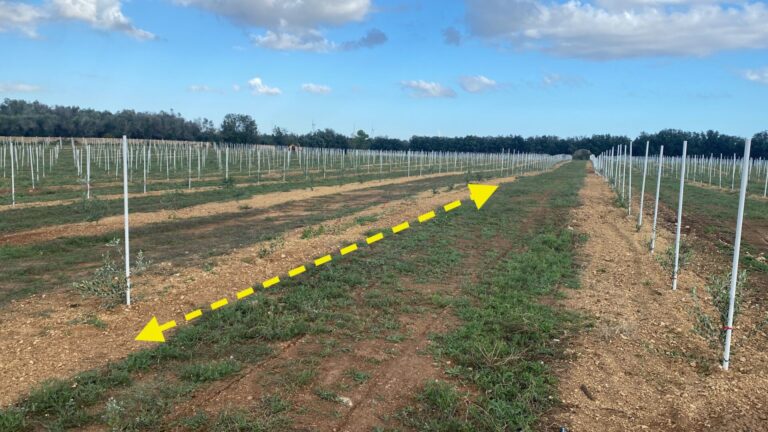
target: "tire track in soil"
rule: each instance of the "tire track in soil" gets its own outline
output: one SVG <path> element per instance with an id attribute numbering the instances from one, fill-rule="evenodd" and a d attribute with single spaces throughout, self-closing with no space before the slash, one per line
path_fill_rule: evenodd
<path id="1" fill-rule="evenodd" d="M 622 431 L 631 430 L 676 431 L 706 430 L 731 431 L 763 430 L 768 421 L 765 409 L 768 404 L 768 358 L 764 351 L 742 340 L 745 330 L 737 328 L 731 372 L 725 373 L 717 368 L 721 348 L 712 346 L 693 332 L 691 288 L 696 287 L 703 305 L 711 304 L 703 288 L 705 282 L 694 269 L 684 268 L 681 273 L 678 291 L 671 291 L 671 282 L 667 274 L 646 251 L 645 244 L 650 235 L 649 223 L 636 233 L 634 217 L 628 218 L 625 209 L 613 206 L 614 194 L 602 179 L 591 171 L 580 194 L 583 205 L 575 211 L 572 226 L 589 236 L 582 252 L 585 257 L 581 288 L 567 293 L 563 306 L 580 312 L 594 319 L 595 327 L 571 341 L 566 352 L 568 359 L 556 365 L 562 406 L 541 419 L 542 430 L 557 430 L 564 425 L 572 431 Z M 656 253 L 663 253 L 674 238 L 669 231 L 660 227 Z"/>

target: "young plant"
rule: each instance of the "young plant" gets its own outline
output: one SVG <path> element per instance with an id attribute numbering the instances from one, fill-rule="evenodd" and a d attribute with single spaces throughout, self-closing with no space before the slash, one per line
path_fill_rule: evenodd
<path id="1" fill-rule="evenodd" d="M 74 288 L 83 296 L 100 298 L 104 307 L 110 309 L 122 303 L 125 298 L 127 286 L 124 270 L 124 257 L 119 238 L 115 238 L 107 244 L 108 250 L 102 256 L 102 266 L 95 271 L 92 277 L 73 284 Z M 131 270 L 132 275 L 140 274 L 147 269 L 150 263 L 144 256 L 143 251 L 139 251 L 137 255 Z M 112 251 L 116 251 L 119 258 L 116 262 L 112 255 Z"/>

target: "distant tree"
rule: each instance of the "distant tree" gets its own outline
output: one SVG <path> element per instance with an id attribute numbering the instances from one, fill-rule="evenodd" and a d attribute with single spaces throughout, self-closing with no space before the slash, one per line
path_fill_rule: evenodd
<path id="1" fill-rule="evenodd" d="M 358 130 L 355 136 L 351 140 L 351 144 L 353 148 L 361 149 L 365 149 L 369 148 L 369 135 L 362 130 Z"/>
<path id="2" fill-rule="evenodd" d="M 572 156 L 574 160 L 589 160 L 591 153 L 589 150 L 585 149 L 579 149 L 574 152 L 573 152 Z"/>
<path id="3" fill-rule="evenodd" d="M 256 122 L 250 115 L 240 114 L 227 114 L 222 121 L 220 130 L 220 134 L 222 141 L 234 143 L 256 143 L 258 139 L 258 130 Z"/>
<path id="4" fill-rule="evenodd" d="M 272 144 L 280 146 L 286 146 L 290 144 L 289 136 L 284 129 L 277 126 L 273 128 L 272 140 Z"/>

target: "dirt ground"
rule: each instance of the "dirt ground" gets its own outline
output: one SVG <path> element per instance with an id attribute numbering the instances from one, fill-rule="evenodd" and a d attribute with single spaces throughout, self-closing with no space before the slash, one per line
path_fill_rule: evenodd
<path id="1" fill-rule="evenodd" d="M 719 368 L 722 346 L 710 343 L 693 331 L 695 319 L 691 291 L 695 289 L 702 305 L 713 318 L 717 315 L 705 290 L 705 277 L 714 273 L 712 257 L 700 256 L 681 272 L 677 291 L 672 291 L 670 276 L 647 251 L 653 214 L 645 212 L 643 229 L 635 231 L 636 218 L 614 204 L 615 195 L 601 178 L 591 172 L 581 193 L 582 206 L 576 210 L 572 226 L 589 237 L 582 251 L 583 267 L 580 289 L 568 291 L 563 306 L 580 312 L 594 320 L 593 328 L 574 339 L 566 351 L 566 360 L 556 366 L 563 407 L 545 418 L 540 425 L 542 430 L 559 431 L 563 425 L 572 432 L 645 430 L 658 431 L 759 431 L 768 429 L 768 353 L 765 349 L 768 336 L 754 325 L 766 314 L 755 305 L 748 305 L 735 326 L 730 371 L 726 372 Z M 673 239 L 671 232 L 662 225 L 657 245 L 657 255 L 663 254 Z"/>
<path id="2" fill-rule="evenodd" d="M 69 290 L 34 296 L 9 303 L 0 317 L 0 379 L 4 383 L 0 396 L 0 406 L 11 403 L 35 385 L 49 378 L 66 377 L 76 372 L 100 366 L 147 345 L 133 339 L 150 317 L 157 316 L 160 323 L 174 319 L 182 326 L 184 322 L 183 314 L 226 296 L 233 298 L 235 292 L 276 275 L 284 275 L 288 270 L 364 237 L 364 233 L 371 228 L 392 226 L 457 199 L 468 202 L 468 190 L 463 187 L 449 192 L 436 193 L 425 191 L 410 198 L 372 207 L 362 212 L 324 223 L 325 234 L 310 239 L 301 239 L 302 229 L 291 230 L 284 237 L 284 242 L 267 255 L 260 254 L 260 249 L 275 246 L 265 243 L 235 250 L 219 258 L 213 270 L 174 267 L 167 263 L 157 263 L 165 275 L 137 278 L 134 296 L 138 301 L 130 308 L 120 307 L 110 311 L 99 310 L 97 302 L 84 299 Z M 76 321 L 95 313 L 107 326 L 102 329 Z M 281 197 L 275 196 L 266 201 L 264 196 L 255 197 L 251 205 L 267 206 L 267 202 L 278 202 Z M 378 221 L 362 224 L 355 221 L 357 217 L 376 214 Z M 322 193 L 337 193 L 343 186 L 324 191 L 301 192 L 301 196 Z M 485 181 L 488 185 L 513 181 L 514 177 Z M 197 211 L 208 215 L 216 206 Z M 296 200 L 302 197 L 292 195 L 289 199 Z M 345 187 L 362 187 L 356 184 Z"/>
<path id="3" fill-rule="evenodd" d="M 437 174 L 427 175 L 420 177 L 403 177 L 359 183 L 350 183 L 334 186 L 324 186 L 316 187 L 312 190 L 304 189 L 298 189 L 286 192 L 278 192 L 256 195 L 250 198 L 237 201 L 213 202 L 176 210 L 164 210 L 155 212 L 135 213 L 130 213 L 130 224 L 133 229 L 153 223 L 165 221 L 172 219 L 186 219 L 196 217 L 210 216 L 218 214 L 238 212 L 240 208 L 247 206 L 253 209 L 261 209 L 287 202 L 365 189 L 370 187 L 403 184 L 417 180 L 447 176 L 456 173 L 444 174 Z M 122 214 L 103 218 L 94 222 L 87 222 L 58 225 L 0 235 L 0 245 L 22 245 L 59 238 L 82 236 L 94 236 L 122 229 L 124 221 Z"/>

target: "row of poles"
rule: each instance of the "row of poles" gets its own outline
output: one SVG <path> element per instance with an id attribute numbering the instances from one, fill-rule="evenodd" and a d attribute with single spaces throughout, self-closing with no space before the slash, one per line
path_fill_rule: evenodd
<path id="1" fill-rule="evenodd" d="M 686 179 L 696 182 L 696 176 L 708 175 L 711 186 L 713 171 L 718 166 L 719 187 L 722 188 L 723 159 L 721 155 L 717 163 L 713 155 L 708 158 L 699 156 L 687 157 L 687 141 L 682 142 L 682 157 L 663 157 L 664 145 L 660 147 L 656 165 L 657 172 L 653 222 L 650 244 L 650 254 L 654 253 L 657 225 L 659 201 L 662 174 L 666 165 L 680 182 L 675 232 L 674 261 L 672 280 L 672 289 L 676 290 L 678 281 L 684 189 Z M 635 163 L 642 163 L 642 175 L 641 192 L 637 222 L 638 230 L 642 225 L 644 198 L 649 159 L 649 142 L 646 142 L 644 159 L 632 157 L 632 144 L 617 146 L 591 159 L 596 172 L 608 182 L 623 202 L 626 202 L 628 215 L 632 215 L 632 171 Z M 754 160 L 750 159 L 751 139 L 745 139 L 744 155 L 740 160 L 740 184 L 729 294 L 729 301 L 722 364 L 723 370 L 728 370 L 729 365 L 740 251 L 745 200 L 751 172 L 757 175 L 765 175 L 764 197 L 768 186 L 768 164 L 762 159 Z M 735 182 L 737 161 L 735 154 L 730 165 L 732 175 L 731 190 Z M 687 165 L 693 168 L 686 172 Z"/>
<path id="2" fill-rule="evenodd" d="M 551 155 L 503 151 L 495 154 L 451 152 L 400 151 L 318 148 L 296 150 L 286 147 L 255 145 L 239 145 L 197 142 L 142 140 L 129 140 L 124 135 L 122 140 L 106 139 L 69 139 L 74 171 L 77 179 L 86 184 L 86 198 L 91 198 L 92 163 L 109 174 L 114 166 L 115 178 L 122 170 L 123 178 L 125 269 L 127 286 L 126 305 L 131 306 L 129 203 L 129 184 L 140 163 L 143 176 L 143 192 L 147 192 L 147 176 L 151 172 L 153 157 L 157 166 L 165 168 L 166 180 L 170 179 L 171 166 L 176 172 L 178 164 L 182 167 L 186 155 L 188 187 L 192 187 L 192 159 L 196 155 L 197 177 L 199 181 L 211 153 L 217 165 L 217 172 L 230 179 L 230 159 L 242 170 L 245 161 L 250 178 L 254 160 L 258 184 L 261 179 L 263 159 L 268 176 L 282 167 L 282 180 L 286 182 L 293 158 L 306 179 L 312 172 L 322 173 L 324 178 L 334 167 L 344 175 L 345 169 L 352 169 L 359 175 L 363 169 L 367 174 L 377 167 L 382 176 L 386 164 L 390 173 L 402 171 L 409 177 L 418 170 L 418 176 L 435 172 L 435 164 L 438 172 L 487 172 L 510 175 L 537 170 L 544 170 L 571 158 L 565 155 Z M 8 174 L 5 167 L 10 168 L 11 192 L 11 205 L 15 207 L 17 173 L 22 169 L 29 168 L 31 185 L 33 190 L 40 184 L 40 175 L 53 170 L 65 146 L 62 139 L 33 139 L 8 137 L 0 143 L 0 161 L 5 179 Z"/>
<path id="3" fill-rule="evenodd" d="M 170 181 L 172 173 L 186 171 L 187 188 L 192 189 L 194 169 L 198 181 L 211 172 L 206 170 L 207 162 L 215 164 L 214 173 L 229 180 L 231 169 L 255 178 L 260 185 L 263 172 L 268 176 L 278 175 L 285 183 L 291 176 L 308 180 L 316 175 L 327 178 L 328 174 L 344 176 L 350 171 L 358 175 L 367 174 L 392 175 L 421 176 L 434 173 L 489 172 L 493 175 L 512 175 L 534 170 L 541 170 L 563 159 L 563 155 L 555 156 L 504 150 L 500 153 L 479 153 L 432 151 L 403 151 L 290 147 L 155 140 L 128 140 L 126 154 L 121 151 L 121 142 L 113 139 L 69 139 L 69 145 L 65 147 L 63 139 L 50 139 L 6 138 L 0 147 L 0 161 L 5 179 L 9 166 L 11 183 L 11 206 L 16 204 L 16 188 L 21 167 L 29 169 L 32 191 L 40 186 L 40 172 L 45 179 L 46 168 L 51 173 L 65 148 L 71 150 L 75 181 L 84 184 L 86 198 L 91 199 L 92 175 L 98 171 L 105 173 L 100 177 L 105 180 L 113 171 L 115 179 L 119 176 L 121 163 L 131 182 L 137 170 L 143 178 L 143 193 L 147 192 L 148 178 L 152 176 Z"/>

